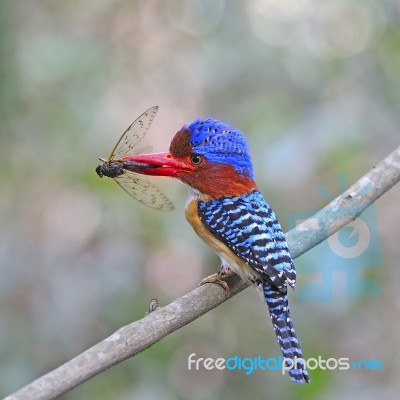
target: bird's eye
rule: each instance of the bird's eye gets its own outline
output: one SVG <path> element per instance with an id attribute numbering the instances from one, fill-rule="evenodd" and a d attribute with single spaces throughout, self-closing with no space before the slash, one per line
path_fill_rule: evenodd
<path id="1" fill-rule="evenodd" d="M 196 154 L 192 154 L 190 158 L 192 164 L 195 165 L 200 165 L 202 163 L 203 159 L 204 158 L 200 155 Z"/>

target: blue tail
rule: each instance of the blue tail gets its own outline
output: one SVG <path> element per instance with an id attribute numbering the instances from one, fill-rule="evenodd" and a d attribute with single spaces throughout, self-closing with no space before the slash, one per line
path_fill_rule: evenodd
<path id="1" fill-rule="evenodd" d="M 268 284 L 264 283 L 263 286 L 264 297 L 267 303 L 274 330 L 280 346 L 284 359 L 289 359 L 295 361 L 296 356 L 296 364 L 293 369 L 289 369 L 288 373 L 292 381 L 299 383 L 309 383 L 310 379 L 303 360 L 304 359 L 302 353 L 290 315 L 287 293 L 283 293 Z M 294 364 L 289 362 L 287 365 Z"/>

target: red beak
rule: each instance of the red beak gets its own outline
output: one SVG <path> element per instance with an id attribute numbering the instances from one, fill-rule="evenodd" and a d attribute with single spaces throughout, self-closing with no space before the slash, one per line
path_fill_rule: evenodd
<path id="1" fill-rule="evenodd" d="M 190 163 L 188 164 L 181 160 L 174 158 L 168 151 L 163 153 L 143 154 L 132 155 L 124 157 L 123 156 L 123 160 L 130 160 L 141 163 L 148 164 L 148 168 L 141 167 L 139 171 L 134 171 L 147 175 L 160 176 L 179 177 L 180 174 L 184 172 L 190 172 L 194 170 Z"/>

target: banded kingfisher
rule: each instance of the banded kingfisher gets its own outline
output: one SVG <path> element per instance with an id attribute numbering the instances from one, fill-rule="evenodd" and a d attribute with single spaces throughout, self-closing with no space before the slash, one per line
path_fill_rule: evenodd
<path id="1" fill-rule="evenodd" d="M 242 132 L 219 120 L 208 118 L 200 118 L 185 126 L 177 132 L 172 141 L 168 152 L 160 153 L 128 155 L 124 159 L 136 162 L 143 166 L 137 173 L 155 176 L 164 176 L 177 178 L 189 187 L 189 195 L 186 205 L 186 218 L 194 230 L 221 259 L 221 271 L 205 280 L 218 282 L 222 276 L 235 272 L 243 279 L 258 287 L 267 305 L 274 329 L 285 363 L 289 363 L 289 375 L 292 381 L 299 383 L 310 382 L 305 363 L 290 314 L 287 287 L 295 287 L 296 271 L 281 226 L 275 214 L 258 189 L 254 179 L 253 167 L 246 138 Z"/>

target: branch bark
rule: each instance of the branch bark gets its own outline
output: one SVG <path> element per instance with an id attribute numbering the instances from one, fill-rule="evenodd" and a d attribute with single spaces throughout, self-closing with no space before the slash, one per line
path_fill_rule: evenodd
<path id="1" fill-rule="evenodd" d="M 164 337 L 191 322 L 227 300 L 248 286 L 236 276 L 231 276 L 228 281 L 231 290 L 229 297 L 220 286 L 211 284 L 201 286 L 164 307 L 157 309 L 141 319 L 119 329 L 113 334 L 76 357 L 5 398 L 4 400 L 26 400 L 39 399 L 43 400 L 54 399 L 108 368 L 143 351 Z M 381 196 L 400 180 L 400 147 L 399 147 L 355 183 L 346 191 L 309 219 L 286 234 L 292 256 L 296 258 L 324 240 L 361 214 L 364 210 Z"/>

